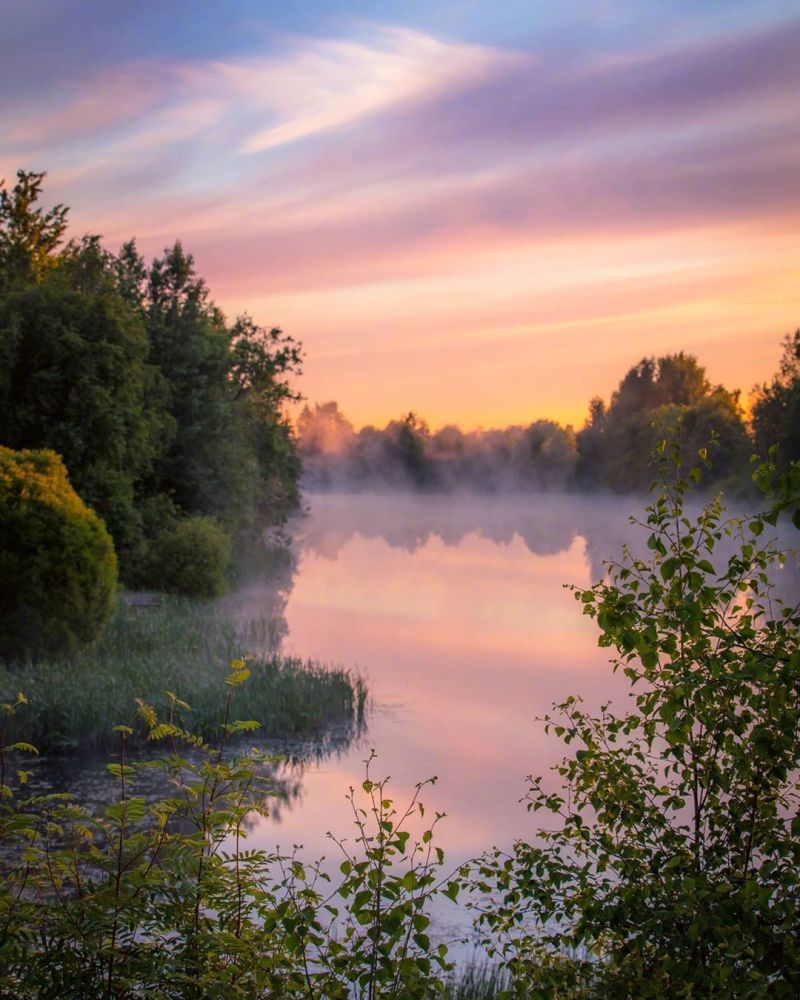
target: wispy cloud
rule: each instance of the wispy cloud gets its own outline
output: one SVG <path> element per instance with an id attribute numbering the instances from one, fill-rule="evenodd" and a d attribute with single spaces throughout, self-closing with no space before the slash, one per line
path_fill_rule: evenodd
<path id="1" fill-rule="evenodd" d="M 697 36 L 601 52 L 578 46 L 568 59 L 540 44 L 477 45 L 404 28 L 361 24 L 346 37 L 273 36 L 261 51 L 165 57 L 153 54 L 76 74 L 63 87 L 0 104 L 0 166 L 48 168 L 50 195 L 73 206 L 76 226 L 105 234 L 112 243 L 136 234 L 144 251 L 155 252 L 176 237 L 184 238 L 223 304 L 250 309 L 259 320 L 285 322 L 309 341 L 309 393 L 329 379 L 342 387 L 318 393 L 361 399 L 383 377 L 388 401 L 405 393 L 414 363 L 407 346 L 437 364 L 449 353 L 447 397 L 455 410 L 479 384 L 470 352 L 479 343 L 485 371 L 494 343 L 505 363 L 518 351 L 521 371 L 534 372 L 537 341 L 526 337 L 526 316 L 543 337 L 579 328 L 610 343 L 617 328 L 624 345 L 657 331 L 663 342 L 691 348 L 698 317 L 713 341 L 727 322 L 739 337 L 750 321 L 754 339 L 797 307 L 787 289 L 797 265 L 789 235 L 800 221 L 800 19 Z M 368 381 L 351 373 L 356 355 L 371 369 Z M 435 386 L 426 382 L 421 408 L 428 410 Z M 394 374 L 379 375 L 389 353 Z M 498 406 L 504 397 L 499 390 L 485 406 Z"/>
<path id="2" fill-rule="evenodd" d="M 396 28 L 380 28 L 373 32 L 369 42 L 311 39 L 293 39 L 284 55 L 184 69 L 184 77 L 245 102 L 252 113 L 257 112 L 270 122 L 266 127 L 258 128 L 243 140 L 242 149 L 246 152 L 264 151 L 421 101 L 428 101 L 467 81 L 476 83 L 490 71 L 516 61 L 512 54 L 475 45 L 446 43 L 417 32 Z"/>
<path id="3" fill-rule="evenodd" d="M 175 63 L 142 60 L 71 84 L 65 93 L 49 95 L 7 108 L 3 116 L 5 145 L 22 149 L 49 148 L 76 141 L 105 141 L 110 149 L 122 152 L 134 139 L 153 135 L 153 117 L 172 123 L 177 139 L 200 134 L 212 135 L 223 145 L 215 152 L 226 155 L 267 151 L 392 110 L 431 100 L 450 89 L 476 83 L 500 66 L 506 66 L 523 57 L 517 54 L 470 44 L 445 42 L 408 29 L 375 26 L 362 42 L 288 37 L 282 52 L 224 60 L 187 60 Z M 202 123 L 196 119 L 195 108 L 213 106 L 214 110 Z"/>

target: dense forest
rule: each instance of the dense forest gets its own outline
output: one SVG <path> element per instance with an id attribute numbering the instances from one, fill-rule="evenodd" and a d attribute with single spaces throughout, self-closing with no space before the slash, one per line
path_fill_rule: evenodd
<path id="1" fill-rule="evenodd" d="M 780 368 L 770 383 L 755 388 L 749 422 L 737 392 L 712 383 L 695 357 L 683 353 L 643 359 L 626 373 L 608 402 L 592 399 L 587 421 L 579 431 L 546 419 L 500 429 L 464 431 L 452 424 L 435 431 L 412 412 L 379 428 L 368 426 L 356 431 L 334 401 L 304 407 L 293 429 L 285 405 L 300 399 L 292 380 L 301 370 L 301 346 L 281 329 L 260 327 L 246 315 L 227 321 L 179 240 L 147 263 L 132 239 L 114 253 L 94 234 L 66 241 L 67 207 L 40 208 L 44 174 L 20 171 L 13 189 L 0 185 L 0 445 L 14 450 L 49 449 L 61 457 L 77 495 L 102 518 L 114 542 L 122 582 L 131 587 L 192 591 L 198 597 L 221 592 L 232 546 L 282 519 L 298 505 L 301 462 L 309 489 L 466 489 L 480 492 L 577 490 L 642 491 L 650 485 L 654 469 L 646 458 L 662 438 L 676 439 L 692 462 L 700 450 L 705 456 L 704 485 L 743 494 L 751 490 L 750 457 L 767 458 L 773 449 L 779 473 L 800 456 L 800 331 L 786 338 Z"/>
<path id="2" fill-rule="evenodd" d="M 66 241 L 67 208 L 38 208 L 43 174 L 21 172 L 12 191 L 0 186 L 0 653 L 0 851 L 0 994 L 13 998 L 72 996 L 368 1000 L 500 997 L 796 997 L 800 988 L 800 939 L 798 935 L 800 608 L 782 603 L 770 580 L 787 556 L 769 532 L 788 511 L 800 528 L 800 332 L 786 339 L 779 372 L 756 390 L 748 423 L 737 394 L 712 384 L 695 358 L 682 354 L 643 360 L 627 373 L 608 404 L 593 399 L 587 424 L 578 432 L 546 420 L 498 431 L 431 430 L 416 415 L 356 432 L 333 402 L 304 409 L 294 430 L 285 412 L 301 362 L 300 345 L 280 330 L 224 317 L 179 241 L 148 264 L 131 241 L 111 253 L 96 235 Z M 274 779 L 274 755 L 243 745 L 263 723 L 271 736 L 320 731 L 332 720 L 349 741 L 363 721 L 366 688 L 354 675 L 288 659 L 244 655 L 234 628 L 201 605 L 166 601 L 152 619 L 121 613 L 96 641 L 117 605 L 117 566 L 125 585 L 214 596 L 223 584 L 232 546 L 282 519 L 298 502 L 302 459 L 311 486 L 634 491 L 661 482 L 647 513 L 646 557 L 624 549 L 598 582 L 571 590 L 635 694 L 620 715 L 606 702 L 597 716 L 571 695 L 540 721 L 564 746 L 557 788 L 533 775 L 524 801 L 546 819 L 526 837 L 448 870 L 436 827 L 445 813 L 425 813 L 420 797 L 436 779 L 419 781 L 403 805 L 375 771 L 371 752 L 360 787 L 349 789 L 356 835 L 333 842 L 343 858 L 332 874 L 312 859 L 244 847 L 246 831 L 283 790 Z M 116 746 L 103 801 L 40 787 L 24 761 L 37 752 L 33 739 L 45 749 Z M 446 945 L 429 929 L 436 900 L 471 904 L 475 940 L 491 963 L 482 982 L 457 976 Z M 687 498 L 704 472 L 707 485 L 747 489 L 754 452 L 759 513 L 729 519 L 718 496 L 693 515 Z M 531 532 L 531 551 L 545 547 Z"/>
<path id="3" fill-rule="evenodd" d="M 579 432 L 548 419 L 501 429 L 464 431 L 452 424 L 433 432 L 419 416 L 411 412 L 379 429 L 368 425 L 357 432 L 334 401 L 304 407 L 297 424 L 298 444 L 310 489 L 466 489 L 480 492 L 600 489 L 621 493 L 647 490 L 654 476 L 654 465 L 646 459 L 665 436 L 679 441 L 690 463 L 702 448 L 706 454 L 703 485 L 744 493 L 752 489 L 750 459 L 754 453 L 764 460 L 775 447 L 780 471 L 800 456 L 800 331 L 785 339 L 780 370 L 769 384 L 756 387 L 749 424 L 740 402 L 739 393 L 711 383 L 695 357 L 683 353 L 643 359 L 626 373 L 608 404 L 598 397 L 590 402 L 588 419 Z"/>
<path id="4" fill-rule="evenodd" d="M 50 449 L 62 457 L 75 491 L 104 519 L 117 551 L 122 579 L 127 585 L 173 589 L 193 586 L 182 562 L 206 552 L 212 565 L 200 590 L 208 597 L 221 588 L 230 542 L 281 518 L 298 502 L 299 461 L 283 404 L 296 397 L 288 379 L 301 369 L 300 345 L 277 328 L 261 328 L 245 315 L 230 323 L 212 300 L 191 256 L 178 241 L 147 263 L 131 239 L 114 254 L 94 235 L 65 241 L 68 209 L 60 204 L 48 210 L 38 207 L 44 174 L 20 172 L 12 190 L 0 186 L 0 444 L 12 449 Z"/>

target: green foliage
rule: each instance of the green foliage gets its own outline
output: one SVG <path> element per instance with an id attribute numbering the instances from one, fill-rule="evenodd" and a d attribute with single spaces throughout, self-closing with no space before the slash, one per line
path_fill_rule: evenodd
<path id="1" fill-rule="evenodd" d="M 432 838 L 439 816 L 427 822 L 418 787 L 408 807 L 398 810 L 388 795 L 387 782 L 371 779 L 369 762 L 361 793 L 351 790 L 356 840 L 337 843 L 342 859 L 336 878 L 320 863 L 307 863 L 296 853 L 284 857 L 245 847 L 248 816 L 268 814 L 271 759 L 256 750 L 236 751 L 230 738 L 257 726 L 248 720 L 234 721 L 232 708 L 236 690 L 249 679 L 244 660 L 230 665 L 221 737 L 209 743 L 183 729 L 178 716 L 189 707 L 173 693 L 164 714 L 140 700 L 138 716 L 150 742 L 164 744 L 164 753 L 137 764 L 129 753 L 133 726 L 116 726 L 117 756 L 108 766 L 118 789 L 113 802 L 93 809 L 64 795 L 28 796 L 23 756 L 33 748 L 6 740 L 6 724 L 0 720 L 0 982 L 3 997 L 103 996 L 121 998 L 144 996 L 201 1000 L 214 997 L 331 1000 L 390 998 L 417 1000 L 446 995 L 447 947 L 433 944 L 428 932 L 430 901 L 438 892 L 456 900 L 462 880 L 443 875 L 443 855 Z M 3 720 L 13 719 L 26 708 L 23 695 L 3 705 Z M 417 821 L 423 827 L 416 837 L 409 827 Z M 145 793 L 155 782 L 160 786 L 156 795 Z"/>
<path id="2" fill-rule="evenodd" d="M 6 362 L 0 394 L 0 440 L 14 448 L 47 447 L 59 452 L 81 497 L 103 517 L 119 549 L 132 545 L 139 531 L 139 517 L 135 504 L 135 486 L 149 472 L 156 455 L 173 428 L 163 409 L 164 384 L 156 370 L 147 364 L 148 340 L 144 322 L 114 288 L 108 265 L 95 242 L 70 247 L 69 255 L 51 267 L 40 282 L 26 285 L 0 297 L 0 337 Z"/>
<path id="3" fill-rule="evenodd" d="M 40 195 L 44 175 L 20 170 L 17 174 L 17 182 L 10 193 L 0 179 L 0 289 L 13 282 L 40 278 L 47 269 L 53 265 L 55 251 L 61 242 L 67 225 L 66 218 L 68 210 L 62 205 L 58 205 L 47 211 L 34 207 Z"/>
<path id="4" fill-rule="evenodd" d="M 427 424 L 411 411 L 400 420 L 390 423 L 385 432 L 385 446 L 390 460 L 395 461 L 413 486 L 423 488 L 431 484 L 433 475 L 432 469 L 425 452 L 430 434 Z"/>
<path id="5" fill-rule="evenodd" d="M 525 430 L 523 438 L 512 453 L 512 464 L 519 482 L 539 490 L 564 489 L 572 485 L 577 455 L 576 436 L 571 427 L 563 428 L 552 420 L 537 420 Z"/>
<path id="6" fill-rule="evenodd" d="M 509 988 L 510 982 L 507 973 L 499 966 L 490 964 L 485 961 L 479 962 L 472 962 L 463 967 L 457 968 L 452 980 L 447 984 L 447 997 L 453 1000 L 494 1000 L 504 995 Z"/>
<path id="7" fill-rule="evenodd" d="M 240 625 L 204 604 L 168 597 L 161 606 L 141 608 L 123 601 L 98 642 L 72 663 L 56 658 L 12 668 L 0 666 L 0 695 L 24 689 L 31 707 L 12 723 L 14 738 L 34 743 L 44 752 L 107 750 L 115 723 L 132 724 L 136 696 L 160 708 L 164 703 L 164 690 L 178 691 L 193 708 L 183 719 L 183 724 L 208 740 L 215 736 L 224 704 L 224 694 L 220 682 L 231 659 L 240 657 L 245 649 L 271 650 L 275 644 L 274 623 L 261 620 Z M 366 694 L 362 678 L 344 669 L 328 669 L 314 662 L 265 654 L 248 662 L 252 674 L 247 685 L 248 713 L 259 720 L 270 737 L 285 736 L 323 737 L 333 723 L 347 734 L 356 730 L 363 715 Z"/>
<path id="8" fill-rule="evenodd" d="M 193 258 L 177 243 L 148 267 L 131 240 L 114 256 L 93 235 L 60 248 L 67 211 L 60 205 L 46 212 L 36 206 L 44 175 L 22 172 L 11 194 L 0 185 L 0 442 L 14 448 L 52 448 L 61 454 L 78 493 L 103 517 L 118 549 L 123 580 L 132 584 L 142 576 L 145 557 L 156 554 L 145 511 L 148 500 L 166 497 L 181 514 L 215 516 L 230 535 L 280 521 L 297 502 L 300 467 L 291 430 L 282 410 L 286 401 L 297 398 L 288 379 L 300 371 L 301 348 L 277 328 L 263 329 L 244 316 L 229 325 L 194 270 Z"/>
<path id="9" fill-rule="evenodd" d="M 230 538 L 212 518 L 197 516 L 182 518 L 155 537 L 149 556 L 150 565 L 148 574 L 151 585 L 166 592 L 202 599 L 211 599 L 224 593 L 226 586 L 226 575 L 230 561 Z"/>
<path id="10" fill-rule="evenodd" d="M 497 852 L 483 863 L 479 888 L 499 893 L 499 905 L 487 904 L 481 920 L 514 977 L 513 996 L 795 997 L 800 989 L 800 821 L 800 609 L 778 605 L 770 591 L 769 571 L 783 560 L 767 533 L 781 506 L 743 519 L 726 519 L 719 500 L 709 503 L 694 521 L 685 514 L 686 479 L 666 484 L 647 512 L 649 561 L 628 556 L 610 567 L 608 579 L 574 595 L 601 629 L 600 645 L 615 650 L 614 668 L 623 671 L 632 687 L 630 708 L 618 714 L 607 704 L 598 716 L 585 711 L 578 698 L 568 698 L 544 726 L 576 750 L 556 767 L 564 789 L 553 792 L 543 778 L 533 780 L 528 809 L 552 818 L 531 843 L 518 843 L 510 857 Z M 664 469 L 680 469 L 681 453 L 675 446 L 663 450 Z"/>
<path id="11" fill-rule="evenodd" d="M 171 495 L 180 508 L 190 513 L 215 515 L 233 531 L 268 516 L 277 520 L 297 499 L 298 464 L 288 426 L 282 415 L 283 402 L 296 398 L 286 377 L 300 371 L 300 347 L 280 330 L 260 328 L 245 315 L 228 327 L 221 312 L 209 299 L 204 281 L 195 274 L 193 258 L 178 243 L 153 262 L 139 296 L 150 336 L 151 356 L 170 386 L 170 411 L 178 428 L 175 437 L 157 465 L 154 476 L 158 491 Z"/>
<path id="12" fill-rule="evenodd" d="M 608 487 L 619 492 L 648 489 L 655 469 L 643 456 L 653 455 L 659 439 L 679 437 L 691 465 L 699 449 L 711 442 L 705 462 L 707 484 L 732 483 L 744 487 L 750 444 L 737 393 L 732 393 L 720 386 L 712 387 L 695 358 L 681 353 L 655 359 L 644 359 L 624 376 L 607 409 L 599 398 L 592 401 L 589 420 L 577 436 L 579 453 L 578 476 L 581 485 Z"/>
<path id="13" fill-rule="evenodd" d="M 52 451 L 15 451 L 0 446 L 0 656 L 13 661 L 55 652 L 67 657 L 96 638 L 112 613 L 117 579 L 116 559 L 112 542 L 100 518 L 86 506 L 71 487 L 62 461 Z"/>
<path id="14" fill-rule="evenodd" d="M 783 474 L 789 469 L 792 463 L 800 460 L 800 329 L 792 335 L 785 338 L 783 352 L 778 373 L 770 383 L 757 387 L 752 409 L 752 423 L 756 448 L 761 459 L 765 461 L 774 447 L 778 474 Z"/>

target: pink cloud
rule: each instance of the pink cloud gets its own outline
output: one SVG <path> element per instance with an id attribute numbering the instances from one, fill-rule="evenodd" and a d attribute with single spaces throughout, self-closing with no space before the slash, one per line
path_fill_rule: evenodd
<path id="1" fill-rule="evenodd" d="M 169 76 L 159 64 L 139 62 L 108 70 L 65 93 L 29 104 L 13 115 L 4 116 L 4 142 L 10 148 L 18 147 L 27 148 L 76 141 L 92 133 L 138 119 L 157 109 L 169 87 Z"/>

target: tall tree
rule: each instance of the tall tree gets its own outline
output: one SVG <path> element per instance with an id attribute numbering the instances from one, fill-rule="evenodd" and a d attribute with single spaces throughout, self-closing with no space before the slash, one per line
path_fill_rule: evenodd
<path id="1" fill-rule="evenodd" d="M 94 237 L 71 245 L 33 281 L 13 284 L 0 297 L 0 342 L 3 352 L 3 380 L 0 395 L 0 441 L 13 448 L 52 448 L 62 456 L 77 492 L 105 519 L 118 547 L 132 544 L 139 526 L 135 503 L 135 482 L 148 471 L 171 429 L 159 402 L 164 390 L 157 373 L 147 364 L 148 342 L 143 320 L 117 292 L 107 256 Z"/>
<path id="2" fill-rule="evenodd" d="M 0 180 L 0 290 L 16 281 L 41 280 L 46 270 L 57 263 L 56 251 L 63 239 L 67 224 L 66 220 L 68 209 L 60 204 L 46 211 L 36 205 L 40 195 L 45 174 L 20 170 L 17 174 L 17 183 L 9 193 L 4 181 Z"/>
<path id="3" fill-rule="evenodd" d="M 762 458 L 766 458 L 771 448 L 777 448 L 776 464 L 779 472 L 785 472 L 793 461 L 800 459 L 800 329 L 784 339 L 783 352 L 778 372 L 771 382 L 757 387 L 752 408 L 752 424 L 757 451 Z"/>

